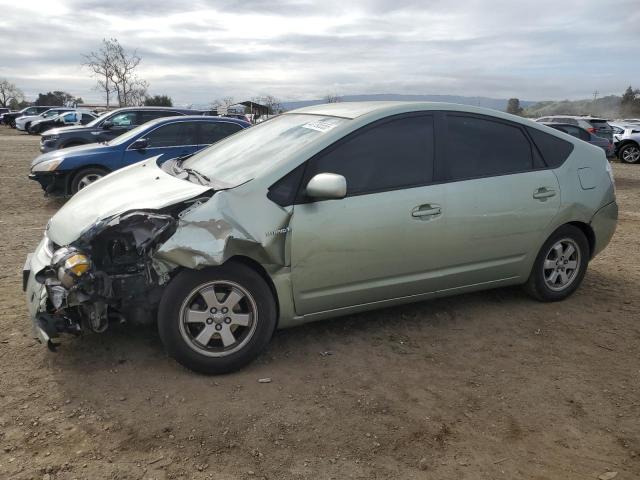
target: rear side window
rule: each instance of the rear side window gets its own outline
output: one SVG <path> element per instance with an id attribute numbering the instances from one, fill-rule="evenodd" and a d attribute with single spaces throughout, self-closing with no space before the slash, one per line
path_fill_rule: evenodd
<path id="1" fill-rule="evenodd" d="M 434 152 L 434 128 L 433 117 L 429 115 L 393 119 L 376 124 L 352 135 L 310 161 L 305 176 L 306 182 L 318 173 L 335 173 L 345 176 L 347 184 L 347 195 L 356 195 L 428 184 L 432 181 Z"/>
<path id="2" fill-rule="evenodd" d="M 180 115 L 179 113 L 172 111 L 144 111 L 139 111 L 140 119 L 139 125 L 155 119 L 159 118 L 175 116 Z"/>
<path id="3" fill-rule="evenodd" d="M 197 144 L 196 126 L 194 122 L 178 122 L 162 126 L 151 132 L 146 137 L 148 144 L 148 148 L 154 148 L 180 146 L 193 145 Z"/>
<path id="4" fill-rule="evenodd" d="M 200 132 L 200 144 L 212 144 L 242 129 L 239 125 L 229 122 L 202 122 L 199 124 Z"/>
<path id="5" fill-rule="evenodd" d="M 554 168 L 559 167 L 566 160 L 573 150 L 574 145 L 571 143 L 543 132 L 535 128 L 527 127 L 528 132 L 541 154 L 545 162 L 549 167 Z"/>
<path id="6" fill-rule="evenodd" d="M 447 129 L 445 137 L 445 154 L 443 160 L 438 162 L 437 169 L 437 179 L 441 181 L 453 181 L 480 177 L 493 176 L 527 171 L 534 168 L 532 149 L 529 141 L 520 127 L 482 118 L 462 115 L 447 114 Z"/>

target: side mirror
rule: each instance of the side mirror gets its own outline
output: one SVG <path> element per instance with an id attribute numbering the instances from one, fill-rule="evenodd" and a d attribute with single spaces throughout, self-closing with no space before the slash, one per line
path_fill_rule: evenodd
<path id="1" fill-rule="evenodd" d="M 148 143 L 147 139 L 143 138 L 140 138 L 136 140 L 128 147 L 132 150 L 143 150 L 147 148 L 148 147 Z"/>
<path id="2" fill-rule="evenodd" d="M 113 125 L 113 123 L 109 120 L 105 120 L 102 124 L 102 128 L 105 129 L 110 129 Z"/>
<path id="3" fill-rule="evenodd" d="M 332 173 L 321 173 L 314 176 L 308 183 L 306 189 L 306 195 L 312 198 L 320 200 L 323 199 L 336 199 L 345 198 L 347 191 L 347 185 L 345 177 L 341 175 Z"/>

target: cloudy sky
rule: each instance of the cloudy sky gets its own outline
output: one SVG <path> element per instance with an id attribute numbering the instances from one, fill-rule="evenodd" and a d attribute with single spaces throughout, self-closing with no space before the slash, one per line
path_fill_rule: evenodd
<path id="1" fill-rule="evenodd" d="M 587 98 L 597 89 L 601 95 L 620 93 L 630 84 L 640 87 L 640 63 L 637 50 L 640 43 L 640 0 L 593 1 L 589 0 L 322 0 L 232 0 L 210 1 L 118 0 L 0 1 L 0 77 L 14 82 L 32 99 L 39 91 L 66 90 L 89 101 L 102 101 L 87 70 L 81 68 L 82 54 L 98 48 L 103 37 L 115 37 L 128 49 L 137 49 L 143 60 L 138 74 L 151 83 L 150 93 L 170 95 L 177 104 L 206 104 L 217 97 L 232 96 L 238 99 L 271 93 L 283 100 L 318 99 L 329 93 L 346 94 L 379 93 L 480 95 L 499 98 L 515 96 L 527 100 Z"/>

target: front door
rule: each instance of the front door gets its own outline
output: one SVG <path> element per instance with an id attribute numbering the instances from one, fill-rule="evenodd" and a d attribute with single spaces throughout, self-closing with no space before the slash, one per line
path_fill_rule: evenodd
<path id="1" fill-rule="evenodd" d="M 194 153 L 200 148 L 198 144 L 196 122 L 184 120 L 163 125 L 137 138 L 145 138 L 147 141 L 147 147 L 143 149 L 133 149 L 129 147 L 125 150 L 123 162 L 125 166 L 153 157 L 158 156 L 161 162 L 171 159 Z"/>
<path id="2" fill-rule="evenodd" d="M 430 290 L 433 257 L 430 252 L 439 243 L 442 233 L 440 229 L 443 186 L 432 185 L 434 150 L 434 127 L 432 115 L 414 115 L 391 118 L 374 124 L 352 134 L 309 161 L 303 181 L 303 186 L 317 173 L 335 173 L 345 176 L 347 183 L 347 197 L 338 200 L 310 201 L 302 196 L 295 206 L 291 223 L 291 263 L 294 298 L 297 314 L 306 314 L 425 292 Z"/>

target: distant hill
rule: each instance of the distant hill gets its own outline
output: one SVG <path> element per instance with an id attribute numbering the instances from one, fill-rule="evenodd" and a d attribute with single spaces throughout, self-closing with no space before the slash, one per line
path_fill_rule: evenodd
<path id="1" fill-rule="evenodd" d="M 472 97 L 448 95 L 413 95 L 391 94 L 372 94 L 370 95 L 346 95 L 340 97 L 341 101 L 347 102 L 366 101 L 426 101 L 456 103 L 460 104 L 478 106 L 502 111 L 506 110 L 508 99 L 500 99 L 484 97 Z M 325 102 L 322 98 L 315 100 L 291 101 L 281 103 L 284 110 L 291 110 L 308 106 L 321 104 Z M 526 108 L 536 102 L 521 100 L 520 103 L 522 107 Z"/>
<path id="2" fill-rule="evenodd" d="M 538 117 L 549 115 L 560 115 L 564 114 L 571 115 L 588 115 L 599 116 L 609 118 L 616 118 L 619 114 L 621 97 L 613 95 L 591 100 L 581 100 L 571 101 L 567 100 L 559 101 L 545 101 L 536 103 L 525 108 L 525 116 Z"/>

